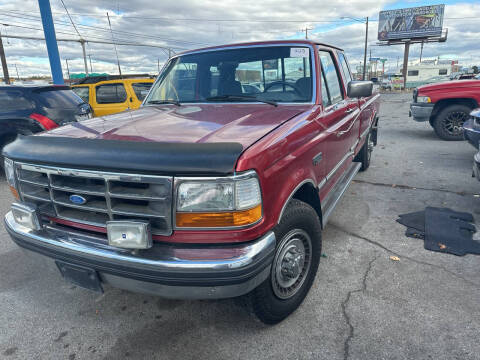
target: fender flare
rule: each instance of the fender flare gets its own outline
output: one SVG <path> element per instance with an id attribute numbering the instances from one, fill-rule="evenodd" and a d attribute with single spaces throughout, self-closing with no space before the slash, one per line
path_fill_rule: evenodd
<path id="1" fill-rule="evenodd" d="M 292 190 L 287 198 L 284 202 L 281 210 L 277 220 L 277 224 L 279 224 L 283 216 L 285 210 L 288 204 L 293 197 L 296 192 L 304 185 L 308 183 L 310 183 L 315 187 L 313 188 L 317 189 L 317 184 L 310 178 L 306 178 L 296 185 L 296 187 Z"/>

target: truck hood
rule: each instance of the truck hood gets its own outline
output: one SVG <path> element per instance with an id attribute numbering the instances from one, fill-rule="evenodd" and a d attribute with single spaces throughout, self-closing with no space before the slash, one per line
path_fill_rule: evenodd
<path id="1" fill-rule="evenodd" d="M 185 104 L 179 107 L 173 105 L 159 106 L 144 106 L 137 110 L 123 112 L 118 114 L 95 118 L 61 127 L 39 136 L 55 136 L 90 139 L 121 140 L 144 142 L 182 143 L 207 143 L 230 142 L 240 143 L 244 149 L 289 119 L 309 109 L 311 105 L 274 106 L 266 104 L 215 104 L 189 105 Z"/>
<path id="2" fill-rule="evenodd" d="M 418 87 L 419 92 L 422 91 L 422 92 L 442 90 L 444 89 L 463 88 L 469 88 L 476 87 L 480 88 L 480 80 L 456 80 L 454 81 L 449 81 L 437 83 L 429 84 Z"/>

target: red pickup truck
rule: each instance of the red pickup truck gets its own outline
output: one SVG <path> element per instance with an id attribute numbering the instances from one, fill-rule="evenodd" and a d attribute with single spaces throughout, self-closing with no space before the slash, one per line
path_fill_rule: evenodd
<path id="1" fill-rule="evenodd" d="M 418 88 L 413 91 L 413 101 L 410 107 L 410 115 L 415 121 L 424 122 L 429 121 L 435 132 L 442 140 L 463 140 L 463 124 L 469 117 L 469 113 L 475 108 L 479 107 L 480 101 L 480 80 L 458 80 L 425 85 Z"/>
<path id="2" fill-rule="evenodd" d="M 7 180 L 17 200 L 5 218 L 6 229 L 19 246 L 49 257 L 66 279 L 86 288 L 102 291 L 103 284 L 173 298 L 210 299 L 234 297 L 249 294 L 256 314 L 263 322 L 271 324 L 281 321 L 300 305 L 313 283 L 321 256 L 321 234 L 335 206 L 358 171 L 367 169 L 377 136 L 379 94 L 372 94 L 373 83 L 353 80 L 344 52 L 339 48 L 309 41 L 272 41 L 221 46 L 185 52 L 170 59 L 154 84 L 139 110 L 97 118 L 65 126 L 37 136 L 21 137 L 4 149 Z"/>

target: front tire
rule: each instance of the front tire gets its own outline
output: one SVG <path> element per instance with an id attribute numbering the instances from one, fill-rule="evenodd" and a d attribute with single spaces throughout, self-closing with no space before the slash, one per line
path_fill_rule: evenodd
<path id="1" fill-rule="evenodd" d="M 433 121 L 433 126 L 434 130 L 438 137 L 444 140 L 451 141 L 455 141 L 464 140 L 463 133 L 463 124 L 469 117 L 469 113 L 471 112 L 471 108 L 467 106 L 463 105 L 452 105 L 446 107 L 440 111 Z"/>
<path id="2" fill-rule="evenodd" d="M 265 324 L 275 324 L 281 322 L 298 308 L 305 298 L 312 285 L 316 275 L 321 255 L 321 227 L 318 215 L 311 206 L 297 199 L 292 199 L 286 208 L 281 221 L 274 230 L 277 241 L 277 247 L 269 278 L 249 294 L 255 315 Z"/>

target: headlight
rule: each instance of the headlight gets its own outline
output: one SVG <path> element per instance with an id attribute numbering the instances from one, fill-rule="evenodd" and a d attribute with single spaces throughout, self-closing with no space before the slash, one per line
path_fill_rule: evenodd
<path id="1" fill-rule="evenodd" d="M 20 199 L 16 188 L 16 183 L 14 167 L 14 163 L 11 159 L 5 158 L 4 163 L 4 167 L 6 179 L 12 193 L 16 199 Z"/>
<path id="2" fill-rule="evenodd" d="M 417 102 L 420 103 L 431 103 L 431 101 L 430 97 L 426 96 L 418 96 L 417 98 Z"/>
<path id="3" fill-rule="evenodd" d="M 253 171 L 242 175 L 228 178 L 191 180 L 187 178 L 178 180 L 179 184 L 177 187 L 176 228 L 224 228 L 250 225 L 260 220 L 262 216 L 262 202 L 259 182 Z"/>

